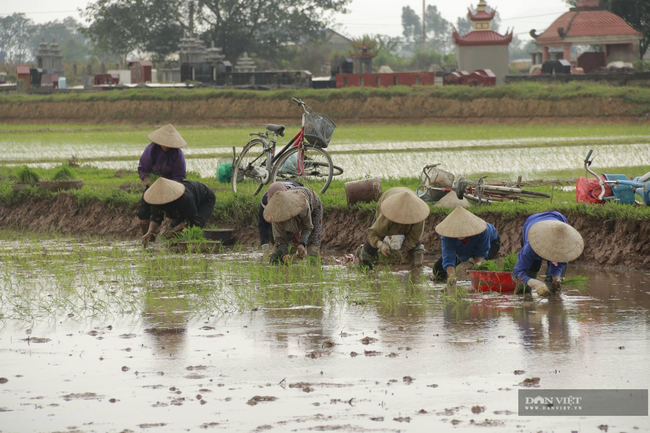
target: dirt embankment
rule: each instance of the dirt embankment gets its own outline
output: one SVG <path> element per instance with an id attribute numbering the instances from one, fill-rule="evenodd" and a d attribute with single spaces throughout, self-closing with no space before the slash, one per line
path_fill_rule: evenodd
<path id="1" fill-rule="evenodd" d="M 337 122 L 423 122 L 462 119 L 478 121 L 513 119 L 521 120 L 606 118 L 618 121 L 639 119 L 645 105 L 627 102 L 620 98 L 577 97 L 572 99 L 551 100 L 500 98 L 484 98 L 465 101 L 456 99 L 421 96 L 395 96 L 390 98 L 377 97 L 338 99 L 315 101 L 311 104 L 316 111 L 326 113 Z M 118 101 L 20 102 L 0 104 L 0 119 L 7 122 L 127 123 L 154 123 L 172 122 L 178 124 L 230 124 L 273 121 L 278 122 L 296 122 L 299 117 L 295 104 L 285 100 L 215 98 L 203 100 L 179 101 L 140 101 L 122 100 Z"/>
<path id="2" fill-rule="evenodd" d="M 113 209 L 102 203 L 96 202 L 81 207 L 71 196 L 61 194 L 52 200 L 29 199 L 17 205 L 0 207 L 0 227 L 43 232 L 59 232 L 64 234 L 105 236 L 115 238 L 138 238 L 140 229 L 134 209 L 117 208 Z M 583 264 L 600 266 L 645 269 L 650 268 L 650 243 L 646 242 L 650 235 L 650 221 L 616 220 L 605 221 L 577 214 L 568 214 L 567 219 L 584 237 L 586 249 L 578 261 Z M 364 242 L 372 216 L 362 212 L 337 209 L 328 212 L 325 216 L 323 243 L 323 249 L 353 252 L 356 247 Z M 489 214 L 483 217 L 496 227 L 500 235 L 504 254 L 520 247 L 521 228 L 526 217 L 504 219 L 498 214 Z M 258 244 L 257 226 L 222 222 L 216 213 L 209 222 L 220 227 L 234 228 L 237 240 L 244 245 L 253 246 Z M 429 254 L 440 255 L 440 240 L 433 228 L 440 222 L 440 217 L 431 216 L 427 221 L 423 242 Z"/>

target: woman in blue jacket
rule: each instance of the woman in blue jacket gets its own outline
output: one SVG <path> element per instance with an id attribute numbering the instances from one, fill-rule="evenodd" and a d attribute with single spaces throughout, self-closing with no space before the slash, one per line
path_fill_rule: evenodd
<path id="1" fill-rule="evenodd" d="M 486 260 L 493 260 L 500 250 L 500 238 L 495 227 L 461 207 L 458 207 L 434 229 L 441 236 L 442 250 L 442 256 L 433 266 L 435 280 L 443 281 L 447 280 L 448 286 L 456 283 L 456 267 L 460 264 L 473 259 L 476 266 Z"/>
<path id="2" fill-rule="evenodd" d="M 531 215 L 525 222 L 522 231 L 522 248 L 518 255 L 518 261 L 512 273 L 514 279 L 518 284 L 517 293 L 530 293 L 533 288 L 539 296 L 548 296 L 561 290 L 561 279 L 568 263 L 580 256 L 584 248 L 584 242 L 579 232 L 568 224 L 565 216 L 555 210 Z M 545 283 L 537 279 L 543 260 L 547 261 L 547 271 Z"/>

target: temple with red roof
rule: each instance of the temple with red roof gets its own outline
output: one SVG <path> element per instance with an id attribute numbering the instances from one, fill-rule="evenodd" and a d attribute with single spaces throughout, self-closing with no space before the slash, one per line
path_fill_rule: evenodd
<path id="1" fill-rule="evenodd" d="M 453 40 L 457 48 L 457 65 L 459 70 L 472 72 L 476 70 L 490 69 L 495 75 L 497 79 L 497 84 L 502 84 L 508 72 L 509 52 L 509 45 L 513 37 L 512 31 L 503 35 L 491 30 L 490 25 L 496 14 L 496 10 L 488 12 L 485 0 L 480 0 L 476 13 L 468 9 L 468 18 L 473 22 L 473 30 L 462 36 L 454 28 Z"/>
<path id="2" fill-rule="evenodd" d="M 562 52 L 555 55 L 555 61 L 562 58 L 571 62 L 571 49 L 572 45 L 595 46 L 602 46 L 601 53 L 583 53 L 589 54 L 592 62 L 594 57 L 599 57 L 599 66 L 605 66 L 609 63 L 615 61 L 632 62 L 640 58 L 639 47 L 642 34 L 631 26 L 620 17 L 600 6 L 598 0 L 578 0 L 575 7 L 558 18 L 542 33 L 537 35 L 535 31 L 531 31 L 531 35 L 536 41 L 542 52 L 542 63 L 551 59 L 551 48 L 562 47 Z M 582 66 L 578 58 L 578 66 Z"/>

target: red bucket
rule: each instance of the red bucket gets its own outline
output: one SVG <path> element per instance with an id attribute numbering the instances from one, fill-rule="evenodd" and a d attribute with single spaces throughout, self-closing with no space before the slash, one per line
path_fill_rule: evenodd
<path id="1" fill-rule="evenodd" d="M 512 278 L 512 274 L 508 272 L 485 271 L 469 270 L 467 271 L 470 275 L 473 288 L 478 291 L 514 292 L 516 288 L 516 284 Z"/>

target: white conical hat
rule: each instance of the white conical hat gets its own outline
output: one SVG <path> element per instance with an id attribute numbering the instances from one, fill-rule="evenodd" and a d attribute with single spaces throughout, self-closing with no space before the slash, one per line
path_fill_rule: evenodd
<path id="1" fill-rule="evenodd" d="M 430 207 L 411 190 L 398 193 L 385 199 L 382 203 L 379 210 L 384 217 L 393 222 L 400 224 L 416 224 L 426 219 L 430 213 Z"/>
<path id="2" fill-rule="evenodd" d="M 176 200 L 182 196 L 185 191 L 185 186 L 181 183 L 160 177 L 144 193 L 144 199 L 148 204 L 155 205 L 161 205 L 169 203 Z"/>
<path id="3" fill-rule="evenodd" d="M 148 134 L 147 138 L 156 144 L 171 148 L 184 148 L 187 144 L 178 131 L 177 131 L 172 124 L 168 124 Z"/>
<path id="4" fill-rule="evenodd" d="M 538 222 L 532 225 L 528 232 L 528 241 L 533 251 L 546 260 L 557 262 L 570 262 L 580 256 L 584 248 L 584 242 L 582 237 L 576 229 L 569 225 L 560 221 L 554 220 L 547 220 Z"/>
<path id="5" fill-rule="evenodd" d="M 303 193 L 289 190 L 276 192 L 268 203 L 264 211 L 264 219 L 271 223 L 278 223 L 287 221 L 298 215 L 307 204 L 307 200 Z"/>
<path id="6" fill-rule="evenodd" d="M 452 238 L 457 238 L 461 239 L 480 234 L 487 229 L 487 223 L 483 220 L 462 207 L 457 207 L 439 224 L 436 226 L 435 230 L 439 235 Z"/>
<path id="7" fill-rule="evenodd" d="M 450 191 L 450 192 L 437 202 L 434 206 L 437 207 L 444 207 L 453 209 L 457 207 L 471 207 L 471 203 L 465 198 L 461 200 L 458 199 L 457 195 L 454 191 Z"/>

